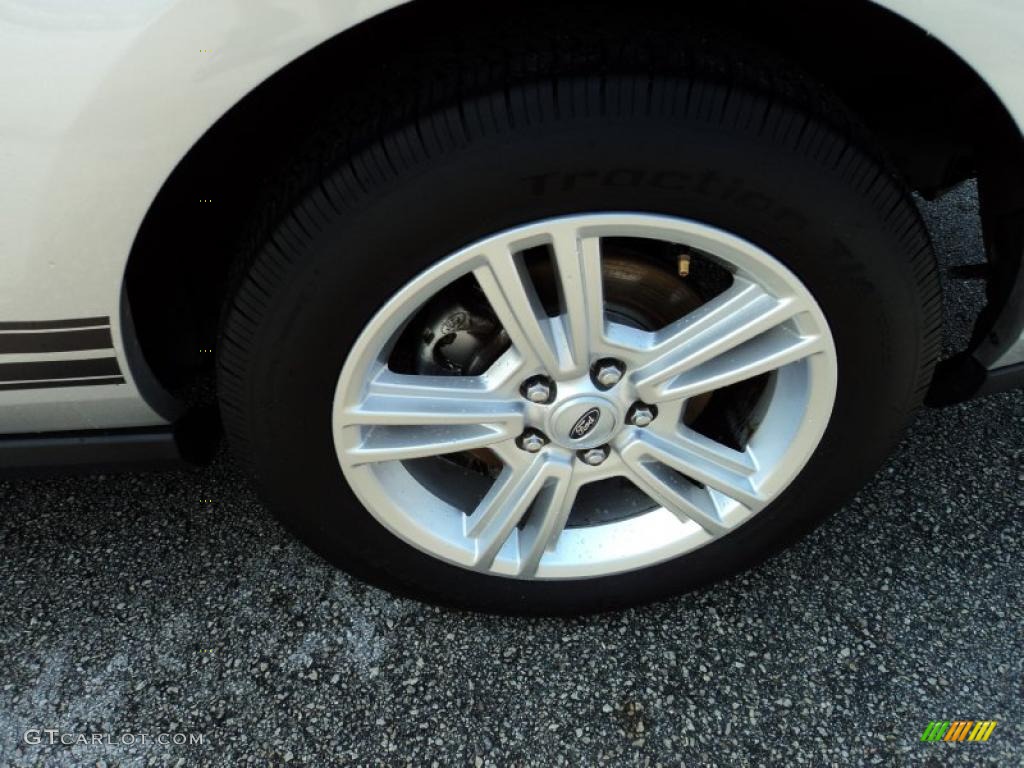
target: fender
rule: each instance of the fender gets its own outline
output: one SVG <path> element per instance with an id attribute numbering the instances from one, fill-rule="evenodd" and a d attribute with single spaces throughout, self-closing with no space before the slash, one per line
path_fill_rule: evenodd
<path id="1" fill-rule="evenodd" d="M 130 427 L 168 423 L 175 415 L 172 403 L 150 391 L 149 402 L 140 394 L 147 386 L 138 367 L 129 364 L 130 319 L 120 311 L 122 277 L 133 240 L 150 205 L 172 170 L 210 125 L 268 76 L 320 43 L 369 18 L 401 3 L 395 0 L 96 0 L 85 5 L 75 0 L 0 0 L 0 91 L 5 95 L 0 127 L 0 323 L 39 323 L 45 328 L 91 318 L 109 318 L 122 383 L 0 390 L 0 433 Z M 110 349 L 1 355 L 0 363 L 67 361 L 110 356 Z"/>

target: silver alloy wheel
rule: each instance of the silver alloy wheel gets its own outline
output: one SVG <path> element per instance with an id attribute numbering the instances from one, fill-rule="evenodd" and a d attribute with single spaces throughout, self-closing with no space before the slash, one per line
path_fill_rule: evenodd
<path id="1" fill-rule="evenodd" d="M 682 218 L 626 213 L 604 213 L 547 219 L 498 234 L 447 257 L 408 283 L 371 320 L 348 355 L 336 391 L 333 413 L 334 444 L 345 477 L 360 501 L 382 525 L 413 547 L 455 565 L 494 575 L 549 579 L 596 577 L 642 568 L 690 552 L 737 528 L 777 497 L 801 471 L 819 443 L 831 414 L 837 386 L 837 356 L 826 318 L 808 290 L 784 265 L 751 243 L 723 231 Z M 660 331 L 641 330 L 613 320 L 605 310 L 600 241 L 611 237 L 657 240 L 704 254 L 733 275 L 730 287 Z M 472 274 L 512 344 L 481 376 L 448 376 L 395 373 L 387 363 L 398 338 L 422 306 L 444 288 Z M 680 417 L 688 401 L 764 374 L 771 374 L 745 450 L 735 450 L 685 425 Z M 410 469 L 414 460 L 476 449 L 489 449 L 504 466 L 488 491 L 468 508 L 425 486 Z M 581 486 L 615 477 L 624 477 L 651 499 L 650 509 L 600 525 L 566 526 Z M 524 250 L 547 246 L 555 266 L 562 312 L 553 317 L 542 307 L 523 264 Z M 552 402 L 536 403 L 523 396 L 523 383 L 540 375 L 555 383 Z M 622 379 L 609 388 L 597 383 L 591 367 L 605 359 L 624 366 Z M 645 428 L 631 424 L 630 411 L 638 403 L 655 406 L 656 417 Z M 516 442 L 528 429 L 547 438 L 538 452 L 526 452 Z M 607 447 L 607 459 L 593 465 L 583 458 L 590 449 Z"/>

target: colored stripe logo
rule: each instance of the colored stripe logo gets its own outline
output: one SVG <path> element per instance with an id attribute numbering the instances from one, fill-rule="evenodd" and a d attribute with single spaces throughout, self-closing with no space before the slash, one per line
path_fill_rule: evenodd
<path id="1" fill-rule="evenodd" d="M 987 741 L 997 725 L 997 721 L 931 721 L 922 734 L 920 740 L 932 742 L 937 741 L 957 742 L 970 741 Z"/>

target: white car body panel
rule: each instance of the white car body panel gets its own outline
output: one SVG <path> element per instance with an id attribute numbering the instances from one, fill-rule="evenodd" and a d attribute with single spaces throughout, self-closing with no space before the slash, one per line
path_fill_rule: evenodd
<path id="1" fill-rule="evenodd" d="M 52 360 L 108 359 L 115 355 L 123 384 L 21 389 L 0 379 L 0 434 L 160 425 L 173 416 L 169 406 L 156 410 L 142 398 L 125 355 L 126 330 L 122 324 L 122 281 L 130 250 L 147 210 L 172 170 L 213 123 L 262 81 L 321 42 L 403 2 L 399 0 L 0 0 L 0 276 L 0 333 L 28 333 L 32 330 L 11 325 L 79 318 L 109 318 L 112 350 L 52 353 L 0 353 L 0 366 Z M 933 34 L 972 66 L 987 81 L 1024 131 L 1024 4 L 1016 0 L 886 0 L 879 2 Z"/>

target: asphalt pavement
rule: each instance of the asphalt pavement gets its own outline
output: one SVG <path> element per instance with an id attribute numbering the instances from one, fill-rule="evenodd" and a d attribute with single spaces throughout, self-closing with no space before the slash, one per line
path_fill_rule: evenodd
<path id="1" fill-rule="evenodd" d="M 457 613 L 395 598 L 334 570 L 283 531 L 266 512 L 228 454 L 199 471 L 0 482 L 0 766 L 258 765 L 571 766 L 600 764 L 685 766 L 1024 765 L 1024 566 L 1024 391 L 922 414 L 894 456 L 858 496 L 812 536 L 758 569 L 711 588 L 643 609 L 570 620 L 513 619 Z M 944 266 L 981 261 L 974 188 L 969 185 L 923 208 Z M 921 743 L 920 736 L 931 720 L 997 720 L 987 743 Z M 978 283 L 947 284 L 948 345 L 963 339 L 981 296 Z"/>

